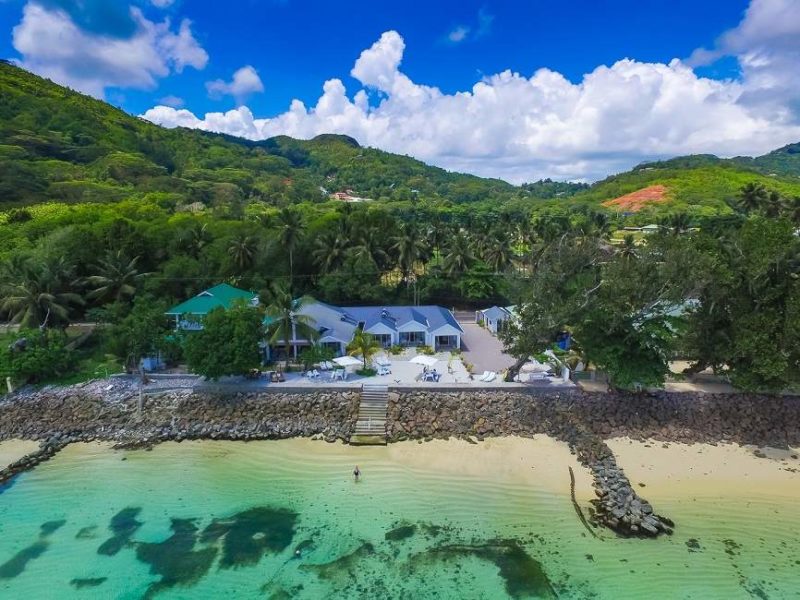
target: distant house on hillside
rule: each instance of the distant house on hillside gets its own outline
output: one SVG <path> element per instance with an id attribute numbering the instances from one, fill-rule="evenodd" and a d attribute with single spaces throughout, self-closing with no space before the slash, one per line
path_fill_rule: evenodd
<path id="1" fill-rule="evenodd" d="M 354 191 L 350 189 L 345 190 L 340 192 L 336 192 L 329 195 L 329 199 L 345 202 L 351 203 L 366 202 L 373 200 L 371 199 L 358 196 Z"/>
<path id="2" fill-rule="evenodd" d="M 375 337 L 382 346 L 387 348 L 393 345 L 408 346 L 429 346 L 437 350 L 452 350 L 460 348 L 463 330 L 449 310 L 439 306 L 393 306 L 339 307 L 315 301 L 302 307 L 298 313 L 308 318 L 310 325 L 318 331 L 317 343 L 329 348 L 338 356 L 345 354 L 347 346 L 359 328 Z M 289 344 L 293 355 L 297 356 L 302 349 L 311 345 L 312 341 L 299 336 L 294 332 Z M 286 344 L 281 340 L 274 345 L 273 352 L 281 352 Z"/>
<path id="3" fill-rule="evenodd" d="M 504 307 L 493 306 L 486 309 L 476 311 L 476 323 L 481 324 L 487 328 L 491 333 L 496 334 L 502 330 L 506 323 L 514 317 L 513 306 L 504 308 Z"/>
<path id="4" fill-rule="evenodd" d="M 259 302 L 258 294 L 223 283 L 203 291 L 190 299 L 169 309 L 165 314 L 175 318 L 176 329 L 191 330 L 197 330 L 202 329 L 202 319 L 215 308 L 229 309 L 238 300 L 242 300 L 252 306 L 257 306 Z"/>

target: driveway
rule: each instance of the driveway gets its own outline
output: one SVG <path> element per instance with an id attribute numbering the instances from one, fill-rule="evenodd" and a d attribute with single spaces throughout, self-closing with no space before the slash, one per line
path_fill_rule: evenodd
<path id="1" fill-rule="evenodd" d="M 462 338 L 462 346 L 463 359 L 473 365 L 473 373 L 480 374 L 486 371 L 499 372 L 515 364 L 515 359 L 503 352 L 503 346 L 501 341 L 487 330 L 474 323 L 466 322 L 459 322 L 464 331 Z"/>

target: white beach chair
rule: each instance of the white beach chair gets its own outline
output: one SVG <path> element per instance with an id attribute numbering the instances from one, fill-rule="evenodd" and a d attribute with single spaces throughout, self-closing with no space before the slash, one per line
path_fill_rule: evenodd
<path id="1" fill-rule="evenodd" d="M 377 370 L 377 374 L 381 376 L 387 375 L 391 374 L 391 371 L 388 365 L 379 365 Z"/>
<path id="2" fill-rule="evenodd" d="M 491 382 L 495 380 L 497 376 L 495 372 L 489 372 L 487 376 L 483 381 L 486 382 Z"/>
<path id="3" fill-rule="evenodd" d="M 482 373 L 484 374 L 479 377 L 478 376 L 478 381 L 486 381 L 486 379 L 489 375 L 489 371 L 485 371 Z"/>

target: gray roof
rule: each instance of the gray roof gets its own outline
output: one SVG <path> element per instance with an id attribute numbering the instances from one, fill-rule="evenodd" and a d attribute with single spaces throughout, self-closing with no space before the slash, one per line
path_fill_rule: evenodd
<path id="1" fill-rule="evenodd" d="M 480 311 L 486 318 L 494 320 L 506 320 L 510 318 L 511 314 L 509 310 L 496 306 L 491 307 Z"/>
<path id="2" fill-rule="evenodd" d="M 339 307 L 321 302 L 315 301 L 304 305 L 299 312 L 313 320 L 312 324 L 319 332 L 321 338 L 330 337 L 347 343 L 351 340 L 359 324 L 364 322 L 364 328 L 368 330 L 380 323 L 394 331 L 410 322 L 418 322 L 429 332 L 435 331 L 445 325 L 449 325 L 462 333 L 463 330 L 449 310 L 439 306 L 391 306 Z"/>
<path id="3" fill-rule="evenodd" d="M 342 309 L 338 307 L 317 301 L 303 305 L 299 313 L 309 317 L 313 322 L 311 325 L 317 328 L 321 337 L 327 337 L 329 336 L 347 343 L 352 339 L 354 332 L 359 322 Z"/>
<path id="4" fill-rule="evenodd" d="M 445 325 L 450 325 L 459 331 L 464 332 L 450 311 L 440 306 L 383 306 L 345 307 L 341 310 L 350 315 L 358 322 L 363 322 L 365 329 L 369 329 L 380 322 L 394 331 L 410 322 L 418 322 L 429 331 L 434 331 Z"/>

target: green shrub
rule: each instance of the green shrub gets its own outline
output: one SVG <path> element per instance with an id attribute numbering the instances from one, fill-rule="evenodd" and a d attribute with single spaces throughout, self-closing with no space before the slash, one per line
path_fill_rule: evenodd
<path id="1" fill-rule="evenodd" d="M 393 344 L 395 345 L 390 346 L 389 351 L 392 355 L 399 355 L 403 353 L 404 352 L 404 348 L 397 344 Z"/>
<path id="2" fill-rule="evenodd" d="M 432 347 L 425 345 L 421 346 L 417 346 L 417 353 L 431 356 L 429 355 L 434 355 L 435 353 L 434 349 Z"/>
<path id="3" fill-rule="evenodd" d="M 356 370 L 356 373 L 361 376 L 368 377 L 374 376 L 378 373 L 375 369 L 371 368 L 364 368 Z"/>
<path id="4" fill-rule="evenodd" d="M 15 384 L 39 383 L 60 377 L 70 373 L 76 366 L 78 354 L 65 348 L 65 335 L 51 332 L 47 335 L 37 331 L 24 331 L 17 335 L 15 341 L 0 350 L 0 378 L 10 377 Z M 22 339 L 26 341 L 24 345 L 16 343 Z"/>

